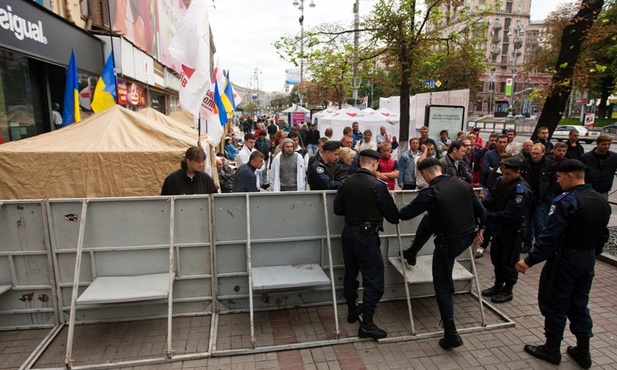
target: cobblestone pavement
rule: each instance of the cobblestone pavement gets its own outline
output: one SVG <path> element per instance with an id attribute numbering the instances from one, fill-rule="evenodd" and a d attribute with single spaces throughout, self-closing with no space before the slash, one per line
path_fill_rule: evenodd
<path id="1" fill-rule="evenodd" d="M 435 337 L 383 344 L 367 341 L 320 347 L 245 355 L 208 358 L 137 367 L 131 366 L 116 368 L 125 370 L 174 369 L 192 370 L 197 369 L 433 369 L 447 370 L 466 369 L 504 370 L 527 369 L 579 369 L 565 354 L 565 347 L 576 342 L 567 329 L 561 350 L 564 354 L 561 365 L 557 367 L 532 358 L 523 351 L 524 343 L 541 343 L 543 339 L 543 319 L 538 310 L 536 295 L 541 266 L 535 266 L 525 275 L 521 275 L 515 289 L 515 300 L 497 307 L 516 323 L 515 327 L 479 331 L 463 334 L 464 346 L 450 351 L 441 350 Z M 165 320 L 150 320 L 131 323 L 121 323 L 81 326 L 77 327 L 74 355 L 77 365 L 133 360 L 164 355 L 165 341 Z M 598 262 L 589 306 L 594 320 L 594 337 L 591 342 L 594 369 L 617 369 L 617 280 L 616 267 L 603 262 Z M 281 344 L 332 336 L 333 328 L 331 306 L 256 313 L 258 345 Z M 42 330 L 0 333 L 0 369 L 17 369 L 48 331 Z M 173 343 L 178 354 L 199 352 L 207 349 L 210 321 L 208 317 L 174 319 Z M 218 333 L 217 349 L 247 348 L 249 343 L 247 314 L 221 315 Z M 410 332 L 405 301 L 381 303 L 376 316 L 376 323 L 385 328 L 392 337 Z M 414 299 L 412 304 L 419 334 L 439 330 L 436 305 L 433 297 Z M 459 329 L 478 325 L 480 318 L 477 302 L 469 293 L 455 296 L 455 315 Z M 65 328 L 35 365 L 35 368 L 62 367 L 67 333 Z M 478 272 L 482 289 L 490 286 L 493 274 L 489 258 L 485 257 L 477 260 Z M 344 306 L 338 306 L 342 338 L 355 336 L 358 324 L 346 324 Z M 487 310 L 488 323 L 494 323 L 500 319 Z"/>

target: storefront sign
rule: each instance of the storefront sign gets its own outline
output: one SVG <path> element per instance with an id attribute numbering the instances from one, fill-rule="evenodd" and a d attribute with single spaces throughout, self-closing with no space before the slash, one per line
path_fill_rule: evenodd
<path id="1" fill-rule="evenodd" d="M 126 82 L 122 81 L 117 81 L 117 90 L 118 104 L 123 105 L 127 105 L 128 103 L 128 90 Z"/>
<path id="2" fill-rule="evenodd" d="M 71 54 L 71 50 L 75 51 L 78 69 L 89 72 L 99 74 L 103 68 L 104 61 L 102 44 L 100 40 L 76 26 L 72 25 L 57 15 L 32 1 L 14 0 L 2 0 L 0 7 L 0 47 L 16 51 L 35 58 L 66 66 Z"/>

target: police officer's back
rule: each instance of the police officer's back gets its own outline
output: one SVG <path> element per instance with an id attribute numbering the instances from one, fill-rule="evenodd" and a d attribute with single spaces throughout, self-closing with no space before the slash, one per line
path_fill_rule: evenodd
<path id="1" fill-rule="evenodd" d="M 341 239 L 345 266 L 344 287 L 344 293 L 348 308 L 348 322 L 353 323 L 359 319 L 360 311 L 356 304 L 358 284 L 357 277 L 358 273 L 362 271 L 364 294 L 363 292 L 362 322 L 357 335 L 362 338 L 383 338 L 388 334 L 373 323 L 373 317 L 377 304 L 384 292 L 384 268 L 378 231 L 382 230 L 383 217 L 390 223 L 398 223 L 398 210 L 389 192 L 386 184 L 374 176 L 381 154 L 373 150 L 365 150 L 360 153 L 361 157 L 360 161 L 361 167 L 358 171 L 343 181 L 334 200 L 334 214 L 345 217 L 345 225 Z"/>
<path id="2" fill-rule="evenodd" d="M 585 184 L 585 165 L 577 160 L 567 159 L 555 167 L 559 184 L 566 192 L 555 198 L 551 207 L 546 227 L 538 237 L 528 256 L 517 263 L 517 271 L 524 273 L 532 266 L 546 260 L 540 279 L 538 295 L 539 308 L 545 319 L 545 328 L 546 343 L 542 345 L 525 345 L 524 350 L 534 356 L 554 364 L 559 364 L 561 360 L 560 346 L 567 318 L 570 322 L 570 329 L 577 339 L 577 347 L 568 346 L 567 353 L 584 369 L 591 367 L 591 359 L 589 341 L 592 335 L 592 321 L 588 308 L 589 293 L 594 275 L 595 257 L 600 254 L 609 236 L 607 226 L 612 209 L 600 194 L 593 190 L 591 184 Z"/>
<path id="3" fill-rule="evenodd" d="M 408 220 L 427 211 L 416 232 L 416 238 L 424 240 L 417 247 L 413 245 L 404 252 L 404 256 L 413 266 L 415 262 L 415 255 L 428 239 L 427 233 L 432 233 L 436 235 L 432 263 L 433 283 L 440 313 L 444 328 L 444 338 L 439 340 L 439 345 L 446 350 L 461 346 L 463 342 L 456 328 L 454 321 L 453 300 L 452 296 L 453 288 L 452 274 L 455 258 L 471 245 L 476 235 L 476 225 L 482 223 L 484 218 L 484 209 L 475 195 L 470 184 L 459 178 L 442 174 L 440 163 L 436 158 L 427 158 L 417 164 L 422 176 L 429 183 L 430 187 L 423 189 L 411 203 L 400 210 L 399 214 L 400 220 Z"/>

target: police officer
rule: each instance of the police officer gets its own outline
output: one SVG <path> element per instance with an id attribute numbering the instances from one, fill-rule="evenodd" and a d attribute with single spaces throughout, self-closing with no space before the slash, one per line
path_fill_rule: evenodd
<path id="1" fill-rule="evenodd" d="M 336 195 L 333 206 L 335 215 L 345 216 L 345 226 L 342 233 L 342 247 L 345 266 L 344 285 L 344 294 L 348 307 L 348 322 L 352 323 L 358 320 L 362 313 L 361 324 L 358 333 L 359 338 L 369 338 L 378 339 L 387 337 L 387 333 L 374 324 L 373 318 L 376 307 L 384 292 L 384 265 L 380 247 L 380 242 L 378 231 L 383 231 L 382 223 L 384 216 L 388 222 L 395 224 L 399 222 L 398 211 L 385 183 L 374 176 L 381 154 L 371 149 L 360 152 L 360 170 L 344 180 Z M 358 296 L 357 290 L 359 285 L 357 278 L 358 272 L 362 273 L 363 291 L 363 301 L 361 310 L 356 304 Z"/>
<path id="2" fill-rule="evenodd" d="M 309 168 L 307 175 L 307 181 L 309 184 L 310 190 L 331 190 L 338 189 L 341 183 L 341 180 L 346 176 L 347 171 L 343 166 L 338 163 L 338 158 L 341 146 L 341 141 L 328 141 L 323 144 L 321 158 L 315 161 Z"/>
<path id="3" fill-rule="evenodd" d="M 440 339 L 439 345 L 446 350 L 461 346 L 463 342 L 457 331 L 454 321 L 453 302 L 452 296 L 453 292 L 452 272 L 455 258 L 471 245 L 478 229 L 478 225 L 482 223 L 484 218 L 484 209 L 473 191 L 472 187 L 462 179 L 442 174 L 440 163 L 437 159 L 429 157 L 420 162 L 417 167 L 423 177 L 431 186 L 420 191 L 413 201 L 399 211 L 399 219 L 404 220 L 409 220 L 427 211 L 430 218 L 424 218 L 419 228 L 428 226 L 435 237 L 435 246 L 432 265 L 433 283 L 439 309 L 444 328 L 444 338 Z"/>
<path id="4" fill-rule="evenodd" d="M 483 202 L 487 210 L 486 221 L 493 226 L 492 244 L 490 252 L 491 260 L 494 267 L 495 279 L 494 286 L 481 292 L 484 297 L 491 297 L 491 301 L 495 303 L 504 303 L 513 300 L 513 288 L 517 281 L 518 275 L 514 267 L 519 259 L 519 253 L 524 231 L 525 219 L 531 200 L 532 194 L 529 186 L 520 175 L 520 160 L 516 158 L 508 158 L 499 163 L 502 174 L 489 198 Z"/>
<path id="5" fill-rule="evenodd" d="M 537 346 L 529 345 L 524 346 L 525 351 L 536 357 L 554 364 L 559 364 L 561 360 L 560 345 L 566 323 L 566 318 L 570 320 L 570 329 L 577 339 L 576 347 L 568 346 L 567 352 L 583 369 L 587 369 L 592 365 L 589 347 L 589 341 L 592 334 L 592 322 L 588 308 L 589 294 L 594 274 L 595 257 L 600 254 L 609 236 L 607 226 L 611 212 L 611 208 L 601 195 L 592 189 L 591 184 L 585 184 L 585 174 L 586 166 L 578 160 L 568 159 L 556 166 L 558 183 L 565 192 L 555 198 L 551 206 L 546 227 L 538 237 L 534 246 L 526 257 L 518 262 L 516 266 L 517 271 L 525 273 L 529 267 L 546 260 L 540 277 L 538 297 L 540 310 L 545 319 L 545 328 L 546 344 Z"/>

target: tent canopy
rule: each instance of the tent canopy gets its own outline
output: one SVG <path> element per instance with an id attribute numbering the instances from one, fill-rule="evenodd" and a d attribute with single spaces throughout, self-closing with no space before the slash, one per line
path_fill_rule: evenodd
<path id="1" fill-rule="evenodd" d="M 280 113 L 291 113 L 295 112 L 310 113 L 310 110 L 296 104 L 292 104 L 292 106 L 291 107 L 284 110 Z"/>
<path id="2" fill-rule="evenodd" d="M 352 107 L 339 110 L 335 114 L 323 117 L 319 121 L 319 128 L 322 133 L 328 128 L 332 128 L 333 132 L 333 139 L 338 140 L 342 137 L 344 128 L 347 126 L 351 127 L 353 122 L 358 122 L 361 131 L 368 129 L 372 130 L 373 136 L 372 140 L 376 141 L 376 136 L 379 132 L 380 127 L 384 126 L 389 134 L 396 136 L 399 134 L 399 121 L 390 121 L 382 114 L 377 114 L 377 112 L 362 111 Z"/>
<path id="3" fill-rule="evenodd" d="M 179 168 L 182 156 L 188 147 L 196 145 L 197 139 L 117 105 L 63 129 L 0 145 L 0 199 L 30 199 L 137 196 L 159 195 L 162 184 L 166 176 Z"/>

